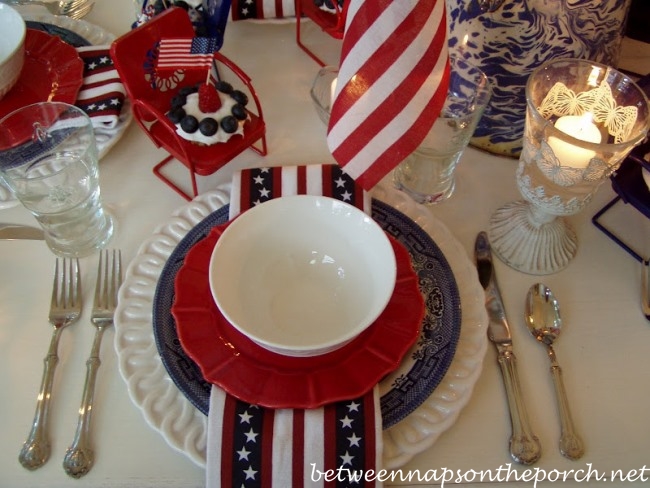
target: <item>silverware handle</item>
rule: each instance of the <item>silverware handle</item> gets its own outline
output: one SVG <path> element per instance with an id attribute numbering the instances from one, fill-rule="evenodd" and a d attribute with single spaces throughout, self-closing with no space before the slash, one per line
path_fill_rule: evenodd
<path id="1" fill-rule="evenodd" d="M 499 349 L 498 360 L 502 374 L 509 407 L 512 429 L 512 434 L 510 440 L 510 455 L 517 462 L 526 465 L 534 464 L 541 457 L 541 446 L 539 440 L 533 433 L 530 427 L 526 410 L 521 392 L 516 365 L 516 357 L 510 348 L 504 347 Z"/>
<path id="2" fill-rule="evenodd" d="M 37 399 L 35 414 L 30 432 L 19 454 L 19 461 L 24 468 L 31 470 L 39 468 L 49 459 L 51 448 L 48 430 L 49 407 L 51 399 L 54 376 L 59 359 L 58 354 L 58 345 L 62 327 L 55 327 L 51 339 L 48 352 L 44 359 L 44 367 L 40 390 Z"/>
<path id="3" fill-rule="evenodd" d="M 100 366 L 101 362 L 99 354 L 104 327 L 99 326 L 96 330 L 90 355 L 86 362 L 87 370 L 77 426 L 74 438 L 64 457 L 63 466 L 66 473 L 74 478 L 80 478 L 89 472 L 94 463 L 94 452 L 90 443 L 90 428 L 93 406 L 95 385 L 97 372 Z"/>
<path id="4" fill-rule="evenodd" d="M 576 460 L 582 457 L 585 449 L 582 440 L 576 433 L 573 422 L 563 381 L 562 370 L 556 360 L 553 350 L 549 348 L 549 356 L 551 357 L 552 365 L 550 369 L 552 376 L 555 389 L 561 425 L 561 435 L 559 445 L 561 454 L 567 458 L 572 460 Z"/>

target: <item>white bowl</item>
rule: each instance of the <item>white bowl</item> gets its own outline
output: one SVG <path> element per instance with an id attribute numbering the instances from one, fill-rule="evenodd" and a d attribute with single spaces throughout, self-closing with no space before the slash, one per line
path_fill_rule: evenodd
<path id="1" fill-rule="evenodd" d="M 22 17 L 16 10 L 5 4 L 0 4 L 0 32 L 3 32 L 0 36 L 0 99 L 13 88 L 19 77 L 24 63 L 24 47 L 26 31 L 25 21 Z"/>
<path id="2" fill-rule="evenodd" d="M 372 324 L 385 308 L 393 292 L 396 276 L 396 262 L 391 243 L 382 229 L 370 216 L 352 205 L 328 197 L 299 195 L 270 200 L 243 213 L 227 227 L 217 242 L 210 260 L 209 279 L 213 298 L 226 319 L 238 330 L 260 346 L 277 353 L 290 356 L 315 356 L 337 349 L 352 340 Z"/>

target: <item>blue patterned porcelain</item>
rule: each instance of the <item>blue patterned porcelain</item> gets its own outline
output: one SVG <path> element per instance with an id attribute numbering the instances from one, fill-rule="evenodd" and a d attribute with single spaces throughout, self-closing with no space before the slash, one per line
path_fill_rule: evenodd
<path id="1" fill-rule="evenodd" d="M 487 4 L 484 0 L 446 0 L 449 29 L 449 46 L 462 52 L 463 56 L 486 73 L 492 84 L 493 92 L 491 100 L 474 134 L 471 144 L 496 154 L 517 157 L 521 151 L 525 114 L 525 86 L 528 76 L 536 67 L 553 58 L 574 58 L 587 59 L 616 67 L 620 45 L 631 0 L 509 0 L 491 1 L 495 11 L 480 9 Z"/>

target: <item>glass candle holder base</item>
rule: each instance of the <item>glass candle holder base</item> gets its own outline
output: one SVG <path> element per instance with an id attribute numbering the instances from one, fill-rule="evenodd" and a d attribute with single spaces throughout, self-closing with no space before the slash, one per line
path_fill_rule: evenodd
<path id="1" fill-rule="evenodd" d="M 521 272 L 536 275 L 545 275 L 555 273 L 565 268 L 576 254 L 578 245 L 576 233 L 563 218 L 546 214 L 536 209 L 528 202 L 521 200 L 506 204 L 500 208 L 491 216 L 488 236 L 494 253 L 507 265 Z"/>

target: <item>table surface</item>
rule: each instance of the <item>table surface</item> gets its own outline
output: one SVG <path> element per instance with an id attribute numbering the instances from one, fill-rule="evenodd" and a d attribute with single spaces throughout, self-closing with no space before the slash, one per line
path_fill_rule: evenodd
<path id="1" fill-rule="evenodd" d="M 562 272 L 540 278 L 520 273 L 497 262 L 497 273 L 512 326 L 523 391 L 533 427 L 543 446 L 543 457 L 534 467 L 560 477 L 591 468 L 606 476 L 619 469 L 624 476 L 649 464 L 650 438 L 648 373 L 650 366 L 650 325 L 640 310 L 641 266 L 591 224 L 591 217 L 615 196 L 610 186 L 604 183 L 587 210 L 569 219 L 580 239 L 579 251 L 573 262 Z M 205 471 L 182 453 L 171 448 L 130 400 L 124 380 L 119 375 L 112 330 L 106 334 L 102 348 L 92 429 L 97 464 L 81 481 L 74 481 L 63 472 L 61 462 L 75 430 L 89 350 L 95 329 L 89 323 L 96 257 L 82 259 L 85 310 L 80 321 L 62 334 L 51 411 L 52 457 L 43 468 L 30 473 L 19 465 L 17 455 L 30 427 L 51 330 L 47 321 L 54 257 L 41 241 L 0 241 L 0 390 L 4 398 L 0 405 L 0 486 L 24 487 L 203 487 Z M 269 154 L 264 158 L 248 150 L 212 176 L 199 178 L 199 188 L 204 192 L 230 180 L 233 170 L 246 167 L 330 162 L 324 129 L 307 94 L 319 67 L 296 45 L 294 23 L 262 24 L 239 22 L 228 25 L 223 51 L 249 75 L 262 103 L 268 128 Z M 165 156 L 134 123 L 100 164 L 102 196 L 118 221 L 113 246 L 121 248 L 126 264 L 135 256 L 140 245 L 185 202 L 152 174 L 153 165 Z M 511 428 L 495 350 L 489 346 L 480 377 L 469 402 L 453 425 L 434 445 L 411 460 L 403 470 L 457 470 L 470 478 L 471 470 L 525 470 L 510 460 L 506 446 Z M 486 228 L 492 212 L 502 204 L 520 198 L 515 183 L 516 160 L 498 157 L 469 147 L 460 162 L 455 193 L 448 202 L 429 208 L 434 217 L 445 223 L 471 257 L 477 232 Z M 524 292 L 537 280 L 548 284 L 560 300 L 565 328 L 555 350 L 561 363 L 575 423 L 587 446 L 583 460 L 571 462 L 558 453 L 559 423 L 546 353 L 528 333 L 523 322 Z M 621 203 L 606 215 L 606 221 L 647 257 L 650 253 L 650 225 L 640 212 Z M 86 20 L 119 35 L 127 31 L 134 16 L 131 0 L 98 1 Z M 650 59 L 646 44 L 631 42 L 624 44 L 623 65 L 640 73 L 650 72 Z M 335 56 L 337 46 L 306 22 L 305 42 L 317 42 L 327 56 Z M 0 221 L 36 225 L 31 215 L 22 206 L 1 210 Z M 188 180 L 184 169 L 177 174 Z"/>

